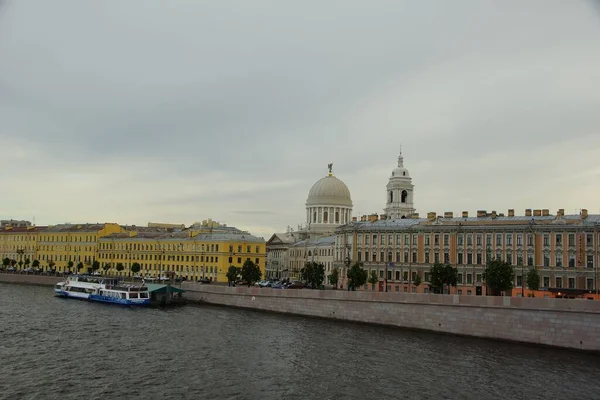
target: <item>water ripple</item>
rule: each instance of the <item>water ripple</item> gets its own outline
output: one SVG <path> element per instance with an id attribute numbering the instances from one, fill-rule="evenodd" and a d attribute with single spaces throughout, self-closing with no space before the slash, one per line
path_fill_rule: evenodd
<path id="1" fill-rule="evenodd" d="M 188 307 L 169 310 L 125 308 L 54 298 L 50 288 L 0 285 L 0 393 L 7 398 L 32 399 L 137 398 L 222 399 L 430 399 L 497 399 L 516 398 L 539 399 L 551 397 L 574 398 L 595 398 L 600 391 L 600 364 L 596 355 L 546 348 L 400 330 L 396 329 L 214 307 Z"/>

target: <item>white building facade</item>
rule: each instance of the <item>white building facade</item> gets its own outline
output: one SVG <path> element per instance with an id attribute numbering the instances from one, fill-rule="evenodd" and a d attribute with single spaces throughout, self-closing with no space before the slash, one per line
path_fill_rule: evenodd
<path id="1" fill-rule="evenodd" d="M 384 212 L 388 219 L 399 219 L 410 218 L 415 211 L 414 204 L 414 186 L 408 170 L 404 167 L 402 149 L 400 149 L 398 160 L 398 166 L 393 170 L 386 188 L 386 194 L 387 198 L 386 205 Z"/>

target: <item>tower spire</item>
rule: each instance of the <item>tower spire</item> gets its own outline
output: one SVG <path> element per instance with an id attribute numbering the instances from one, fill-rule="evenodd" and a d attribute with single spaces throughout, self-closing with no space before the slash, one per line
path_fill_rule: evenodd
<path id="1" fill-rule="evenodd" d="M 402 149 L 402 145 L 400 145 L 400 150 L 398 158 L 398 167 L 399 167 L 403 168 L 403 160 Z"/>

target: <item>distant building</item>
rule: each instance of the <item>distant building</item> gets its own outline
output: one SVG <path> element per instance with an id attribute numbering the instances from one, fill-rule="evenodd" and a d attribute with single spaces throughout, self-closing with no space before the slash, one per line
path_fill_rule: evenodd
<path id="1" fill-rule="evenodd" d="M 525 284 L 527 271 L 531 268 L 537 268 L 540 275 L 540 288 L 550 295 L 577 297 L 598 290 L 599 271 L 600 215 L 589 215 L 584 208 L 579 215 L 565 215 L 562 209 L 552 216 L 547 209 L 532 210 L 527 208 L 524 216 L 516 216 L 512 209 L 506 214 L 481 210 L 474 217 L 465 212 L 456 217 L 451 211 L 439 216 L 434 212 L 428 213 L 427 218 L 389 218 L 385 215 L 364 215 L 347 225 L 338 228 L 336 232 L 335 255 L 334 265 L 343 269 L 350 263 L 362 262 L 365 269 L 376 272 L 381 281 L 376 289 L 398 292 L 428 293 L 430 289 L 429 282 L 429 272 L 434 263 L 450 264 L 458 269 L 458 286 L 451 289 L 451 293 L 467 295 L 485 295 L 486 289 L 483 274 L 487 262 L 493 259 L 502 260 L 515 266 L 515 278 L 514 285 L 518 290 Z M 412 283 L 417 274 L 423 282 L 416 288 Z"/>
<path id="2" fill-rule="evenodd" d="M 274 278 L 281 279 L 289 276 L 288 267 L 289 269 L 288 256 L 290 246 L 298 241 L 298 234 L 288 228 L 288 231 L 284 233 L 274 233 L 266 244 L 267 253 L 266 278 Z"/>
<path id="3" fill-rule="evenodd" d="M 21 228 L 33 226 L 32 225 L 30 221 L 22 220 L 14 220 L 10 219 L 12 220 L 0 220 L 0 228 L 10 227 L 17 228 Z"/>

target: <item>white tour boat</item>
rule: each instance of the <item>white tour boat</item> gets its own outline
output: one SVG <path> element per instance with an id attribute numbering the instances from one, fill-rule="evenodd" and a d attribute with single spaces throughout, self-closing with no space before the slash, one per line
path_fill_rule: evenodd
<path id="1" fill-rule="evenodd" d="M 61 297 L 82 299 L 100 302 L 127 305 L 145 306 L 150 304 L 150 298 L 148 289 L 142 280 L 141 285 L 133 285 L 123 284 L 119 278 L 111 278 L 99 276 L 91 276 L 73 275 L 68 277 L 65 281 L 57 284 L 54 289 L 56 295 Z"/>

